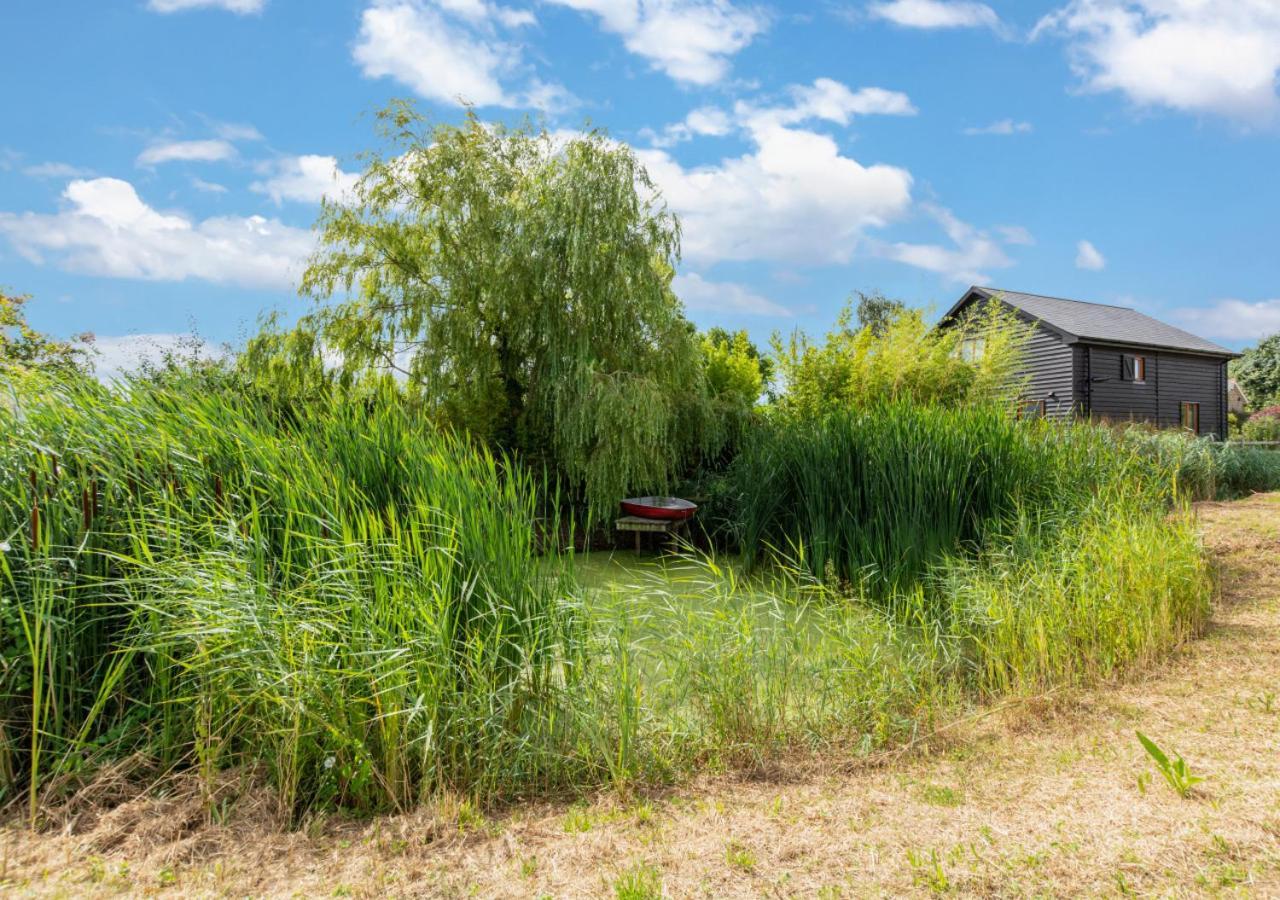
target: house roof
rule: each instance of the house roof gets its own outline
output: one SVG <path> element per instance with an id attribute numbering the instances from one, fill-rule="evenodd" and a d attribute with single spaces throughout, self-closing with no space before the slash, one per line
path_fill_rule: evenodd
<path id="1" fill-rule="evenodd" d="M 1069 344 L 1081 341 L 1114 345 L 1131 345 L 1229 357 L 1238 356 L 1233 351 L 1129 308 L 1125 307 L 983 287 L 974 286 L 944 315 L 944 321 L 952 317 L 970 300 L 998 298 L 1008 305 L 1020 310 L 1062 335 Z"/>

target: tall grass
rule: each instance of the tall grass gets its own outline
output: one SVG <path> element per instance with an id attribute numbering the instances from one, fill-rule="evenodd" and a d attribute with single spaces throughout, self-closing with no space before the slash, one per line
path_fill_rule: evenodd
<path id="1" fill-rule="evenodd" d="M 1175 474 L 1179 492 L 1187 498 L 1199 500 L 1237 498 L 1251 493 L 1280 490 L 1280 451 L 1192 436 L 1184 432 L 1171 430 L 1158 431 L 1142 426 L 1133 426 L 1119 430 L 1098 432 L 1112 438 L 1117 444 L 1150 460 L 1152 464 Z"/>
<path id="2" fill-rule="evenodd" d="M 547 566 L 535 539 L 539 487 L 529 473 L 414 420 L 394 399 L 281 411 L 220 386 L 180 379 L 109 390 L 90 383 L 28 383 L 0 425 L 12 438 L 0 453 L 0 504 L 10 528 L 0 563 L 5 599 L 7 667 L 0 673 L 1 763 L 6 794 L 23 784 L 30 793 L 98 749 L 142 749 L 169 764 L 195 762 L 211 771 L 244 762 L 265 764 L 288 809 L 329 802 L 361 808 L 401 807 L 456 784 L 481 795 L 498 783 L 552 783 L 565 779 L 557 707 L 571 682 L 580 638 L 557 565 Z"/>
<path id="3" fill-rule="evenodd" d="M 865 753 L 917 735 L 973 699 L 1099 677 L 1148 660 L 1197 630 L 1210 590 L 1201 549 L 1182 508 L 1178 464 L 1103 430 L 1014 422 L 990 408 L 948 410 L 897 404 L 764 431 L 730 474 L 746 562 L 690 555 L 648 576 L 577 585 L 575 562 L 539 540 L 559 516 L 554 489 L 526 469 L 421 422 L 392 389 L 280 406 L 221 372 L 177 371 L 109 388 L 89 382 L 21 381 L 0 416 L 0 506 L 6 525 L 0 557 L 0 796 L 35 815 L 42 801 L 104 760 L 138 752 L 164 766 L 195 771 L 210 785 L 229 768 L 264 772 L 288 817 L 316 808 L 398 810 L 445 792 L 480 801 L 677 779 L 697 767 L 762 766 L 802 747 Z"/>
<path id="4" fill-rule="evenodd" d="M 933 564 L 949 555 L 980 550 L 988 535 L 1004 527 L 1017 509 L 1037 512 L 1078 510 L 1101 485 L 1128 481 L 1148 498 L 1169 493 L 1173 471 L 1135 452 L 1114 445 L 1092 429 L 1062 429 L 1045 422 L 1017 422 L 995 404 L 948 409 L 889 402 L 808 421 L 778 421 L 761 430 L 737 462 L 730 479 L 736 486 L 738 538 L 749 562 L 774 551 L 801 556 L 815 575 L 833 574 L 875 593 L 889 593 L 915 585 Z"/>
<path id="5" fill-rule="evenodd" d="M 1119 484 L 1101 493 L 1050 536 L 1036 531 L 1032 518 L 1018 518 L 1011 532 L 991 539 L 978 560 L 951 559 L 934 570 L 925 587 L 915 592 L 909 607 L 928 607 L 924 614 L 940 624 L 941 631 L 967 650 L 973 687 L 985 695 L 1034 692 L 1065 683 L 1083 683 L 1152 661 L 1170 648 L 1195 635 L 1207 620 L 1212 586 L 1193 519 L 1183 513 L 1167 516 Z"/>

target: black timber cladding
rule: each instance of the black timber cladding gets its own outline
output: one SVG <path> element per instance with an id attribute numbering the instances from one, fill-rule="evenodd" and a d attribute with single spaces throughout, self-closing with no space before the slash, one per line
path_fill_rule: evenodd
<path id="1" fill-rule="evenodd" d="M 1067 418 L 1075 412 L 1076 396 L 1072 348 L 1063 342 L 1059 336 L 1047 330 L 1036 328 L 1026 351 L 1028 385 L 1025 394 L 1026 400 L 1043 401 L 1045 415 L 1052 418 Z"/>
<path id="2" fill-rule="evenodd" d="M 1182 403 L 1199 403 L 1199 434 L 1225 436 L 1227 425 L 1227 361 L 1235 352 L 1127 308 L 994 289 L 974 287 L 963 296 L 941 320 L 944 327 L 969 303 L 997 301 L 1013 309 L 1022 319 L 1038 326 L 1027 352 L 1028 386 L 1023 399 L 1036 403 L 1043 402 L 1046 416 L 1063 419 L 1075 413 L 1113 421 L 1142 421 L 1161 427 L 1178 427 L 1182 420 Z M 1146 378 L 1135 380 L 1125 375 L 1124 358 L 1144 357 Z"/>

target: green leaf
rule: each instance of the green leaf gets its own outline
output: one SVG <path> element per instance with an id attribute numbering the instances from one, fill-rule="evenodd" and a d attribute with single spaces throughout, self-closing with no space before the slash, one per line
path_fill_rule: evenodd
<path id="1" fill-rule="evenodd" d="M 1149 738 L 1139 731 L 1134 731 L 1140 742 L 1146 751 L 1163 771 L 1167 772 L 1170 767 L 1170 761 L 1164 752 Z"/>

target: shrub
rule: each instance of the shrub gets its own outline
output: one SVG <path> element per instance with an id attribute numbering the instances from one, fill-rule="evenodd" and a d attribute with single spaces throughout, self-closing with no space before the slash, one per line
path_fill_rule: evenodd
<path id="1" fill-rule="evenodd" d="M 926 324 L 921 310 L 898 310 L 875 326 L 854 327 L 852 308 L 845 306 L 834 329 L 820 345 L 798 331 L 785 342 L 776 334 L 772 345 L 786 393 L 779 401 L 778 411 L 796 419 L 814 419 L 839 410 L 900 400 L 924 404 L 972 402 L 1016 398 L 1021 381 L 1019 369 L 1031 330 L 999 305 L 991 304 L 967 316 L 953 328 L 939 329 Z M 965 340 L 981 342 L 981 351 L 963 352 Z"/>
<path id="2" fill-rule="evenodd" d="M 1260 409 L 1252 414 L 1241 428 L 1241 436 L 1243 440 L 1258 441 L 1280 441 L 1280 404 Z"/>

